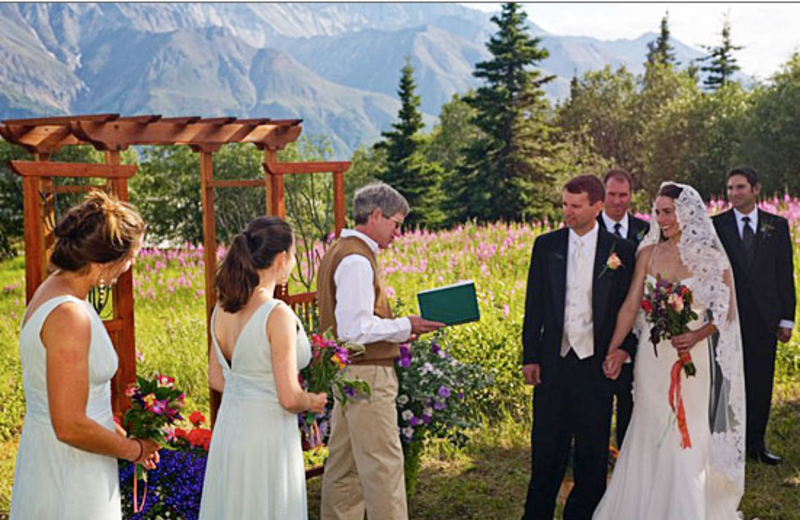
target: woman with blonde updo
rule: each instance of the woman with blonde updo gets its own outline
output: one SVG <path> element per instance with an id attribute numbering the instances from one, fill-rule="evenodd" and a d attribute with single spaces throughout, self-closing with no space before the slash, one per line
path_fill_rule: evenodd
<path id="1" fill-rule="evenodd" d="M 58 223 L 54 231 L 56 241 L 51 256 L 52 273 L 37 289 L 26 310 L 20 334 L 20 353 L 27 410 L 17 456 L 10 516 L 12 520 L 121 520 L 121 510 L 117 458 L 142 463 L 145 468 L 152 469 L 158 461 L 158 445 L 150 440 L 131 439 L 113 422 L 110 382 L 118 367 L 117 354 L 101 320 L 86 298 L 92 287 L 110 285 L 131 267 L 140 248 L 146 226 L 134 208 L 100 191 L 93 191 Z"/>

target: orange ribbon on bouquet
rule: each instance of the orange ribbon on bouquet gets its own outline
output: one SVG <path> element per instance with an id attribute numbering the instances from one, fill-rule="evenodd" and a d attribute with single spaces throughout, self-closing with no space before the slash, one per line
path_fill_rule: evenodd
<path id="1" fill-rule="evenodd" d="M 691 355 L 687 352 L 679 354 L 679 359 L 676 361 L 671 370 L 671 380 L 669 392 L 669 403 L 672 410 L 676 415 L 679 430 L 681 434 L 681 448 L 686 449 L 691 448 L 691 441 L 686 420 L 686 414 L 682 397 L 681 378 L 681 372 L 684 366 L 692 363 Z"/>
<path id="2" fill-rule="evenodd" d="M 146 501 L 148 488 L 146 479 L 144 479 L 144 493 L 142 498 L 141 505 L 139 505 L 138 500 L 138 491 L 137 487 L 138 481 L 138 468 L 138 464 L 134 462 L 133 483 L 133 496 L 134 514 L 139 513 L 143 511 Z"/>

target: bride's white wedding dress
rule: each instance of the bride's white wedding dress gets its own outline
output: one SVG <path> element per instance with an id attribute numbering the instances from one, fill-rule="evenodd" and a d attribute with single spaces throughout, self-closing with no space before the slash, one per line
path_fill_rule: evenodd
<path id="1" fill-rule="evenodd" d="M 667 340 L 659 343 L 657 356 L 649 340 L 649 323 L 640 338 L 634 368 L 634 408 L 630 424 L 608 488 L 594 515 L 595 520 L 737 520 L 738 491 L 732 486 L 727 491 L 723 482 L 717 485 L 710 463 L 711 433 L 709 422 L 709 407 L 712 363 L 709 358 L 709 340 L 701 341 L 690 351 L 698 373 L 690 379 L 681 373 L 682 393 L 691 448 L 681 448 L 681 435 L 668 399 L 671 369 L 677 358 L 677 351 Z M 699 318 L 688 326 L 693 330 L 700 328 L 705 322 Z M 700 317 L 706 316 L 706 309 L 695 305 L 694 309 Z M 692 278 L 680 282 L 694 291 Z M 649 274 L 647 278 L 655 284 L 655 279 Z"/>
<path id="2" fill-rule="evenodd" d="M 693 292 L 693 309 L 700 317 L 688 326 L 695 331 L 711 317 L 719 332 L 696 344 L 690 351 L 697 373 L 689 379 L 681 372 L 682 394 L 691 447 L 684 450 L 675 414 L 669 403 L 671 371 L 678 355 L 670 341 L 661 341 L 657 347 L 657 357 L 650 339 L 650 326 L 641 310 L 637 319 L 638 347 L 634 364 L 634 405 L 632 417 L 606 493 L 594 513 L 593 520 L 739 520 L 737 509 L 744 490 L 744 394 L 741 340 L 736 306 L 734 284 L 729 263 L 699 194 L 689 186 L 679 185 L 683 190 L 674 205 L 681 230 L 678 248 L 682 263 L 690 269 L 692 276 L 681 281 Z M 638 250 L 657 244 L 660 240 L 660 230 L 655 223 Z M 649 273 L 648 280 L 655 281 Z"/>

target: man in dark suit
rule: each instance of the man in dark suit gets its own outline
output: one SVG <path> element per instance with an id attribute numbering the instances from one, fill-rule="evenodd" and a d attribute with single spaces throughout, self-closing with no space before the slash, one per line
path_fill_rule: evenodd
<path id="1" fill-rule="evenodd" d="M 606 488 L 613 383 L 605 377 L 602 367 L 614 329 L 617 313 L 625 298 L 630 284 L 635 261 L 633 244 L 602 230 L 596 221 L 604 201 L 604 187 L 599 178 L 589 175 L 575 177 L 565 185 L 562 196 L 566 227 L 538 237 L 533 248 L 528 281 L 523 329 L 523 373 L 526 383 L 535 385 L 533 402 L 534 418 L 532 433 L 532 470 L 523 519 L 528 520 L 552 520 L 558 492 L 562 482 L 573 437 L 575 442 L 574 487 L 567 500 L 563 516 L 564 520 L 589 520 Z M 636 347 L 628 343 L 625 347 L 629 352 Z"/>
<path id="2" fill-rule="evenodd" d="M 735 281 L 743 344 L 747 413 L 746 442 L 748 457 L 774 466 L 782 460 L 767 449 L 764 438 L 770 412 L 777 345 L 777 341 L 786 342 L 791 338 L 795 315 L 796 299 L 794 283 L 793 251 L 788 222 L 783 218 L 758 209 L 756 203 L 760 188 L 758 173 L 751 166 L 741 166 L 729 171 L 727 178 L 727 194 L 733 209 L 715 216 L 713 220 L 718 234 L 731 261 Z"/>
<path id="3" fill-rule="evenodd" d="M 626 238 L 637 246 L 646 235 L 649 230 L 649 223 L 630 214 L 633 181 L 630 173 L 622 169 L 612 169 L 607 172 L 604 178 L 605 192 L 604 210 L 597 218 L 600 227 L 620 238 Z M 616 438 L 617 448 L 621 447 L 630 421 L 633 405 L 632 387 L 633 379 L 633 363 L 630 359 L 624 366 L 614 385 L 614 394 L 616 398 Z"/>

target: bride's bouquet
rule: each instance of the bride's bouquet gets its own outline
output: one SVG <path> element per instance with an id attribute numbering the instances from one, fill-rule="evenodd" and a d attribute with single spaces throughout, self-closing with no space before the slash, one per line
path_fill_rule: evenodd
<path id="1" fill-rule="evenodd" d="M 331 394 L 345 406 L 349 398 L 359 394 L 369 395 L 371 391 L 369 384 L 363 381 L 346 378 L 344 372 L 352 357 L 363 354 L 365 350 L 364 345 L 353 343 L 340 343 L 334 339 L 329 329 L 324 335 L 313 334 L 311 339 L 312 359 L 308 366 L 301 371 L 300 376 L 306 391 L 313 393 L 319 393 L 323 392 Z M 312 445 L 320 444 L 321 440 L 316 425 L 316 414 L 308 411 L 305 415 L 305 424 L 311 427 L 313 432 L 316 432 L 311 441 Z"/>
<path id="2" fill-rule="evenodd" d="M 670 283 L 658 275 L 656 279 L 656 284 L 647 283 L 647 293 L 641 304 L 647 319 L 651 325 L 650 334 L 650 340 L 654 347 L 655 356 L 658 356 L 657 345 L 661 340 L 669 340 L 684 333 L 688 332 L 688 324 L 699 317 L 692 309 L 693 297 L 692 291 L 686 286 L 676 283 Z M 691 444 L 681 392 L 681 386 L 680 375 L 682 368 L 688 378 L 696 375 L 696 368 L 688 351 L 683 351 L 678 354 L 679 358 L 672 367 L 671 374 L 671 380 L 668 398 L 670 406 L 676 416 L 681 437 L 681 445 L 684 449 L 690 448 Z"/>
<path id="3" fill-rule="evenodd" d="M 688 332 L 688 325 L 699 316 L 692 310 L 693 296 L 692 292 L 687 286 L 665 280 L 658 274 L 655 285 L 648 281 L 646 285 L 648 290 L 641 304 L 646 316 L 647 320 L 651 325 L 650 334 L 650 340 L 653 345 L 656 357 L 658 356 L 657 345 L 663 340 L 670 340 L 674 337 Z M 696 375 L 696 370 L 689 352 L 685 351 L 679 354 L 679 359 L 688 378 Z"/>

